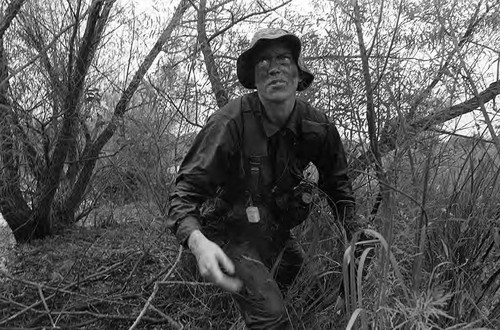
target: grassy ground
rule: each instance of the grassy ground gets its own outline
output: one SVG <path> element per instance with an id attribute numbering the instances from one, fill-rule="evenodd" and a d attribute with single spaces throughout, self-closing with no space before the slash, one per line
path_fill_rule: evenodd
<path id="1" fill-rule="evenodd" d="M 244 324 L 229 294 L 213 286 L 203 282 L 196 272 L 195 262 L 189 251 L 181 251 L 170 233 L 166 229 L 163 222 L 154 220 L 151 216 L 141 219 L 141 210 L 137 207 L 131 205 L 114 209 L 113 222 L 107 216 L 95 217 L 102 220 L 86 226 L 71 228 L 50 238 L 27 245 L 16 246 L 7 252 L 6 272 L 0 275 L 0 328 L 39 329 L 61 328 L 92 329 L 129 329 L 138 318 L 150 299 L 150 304 L 137 325 L 137 329 L 244 329 Z M 332 252 L 325 251 L 321 254 L 311 256 L 301 275 L 301 279 L 291 289 L 286 299 L 290 317 L 299 329 L 310 329 L 321 323 L 332 330 L 332 322 L 345 324 L 346 320 L 337 314 L 332 318 L 333 310 L 341 272 Z M 313 299 L 306 300 L 307 295 L 313 295 L 310 284 L 313 278 L 323 291 Z M 316 236 L 316 250 L 320 245 L 331 246 L 331 240 Z M 115 221 L 124 217 L 135 218 L 136 221 Z M 318 235 L 309 229 L 303 228 L 311 235 Z M 108 211 L 101 211 L 105 216 Z"/>
<path id="2" fill-rule="evenodd" d="M 91 214 L 85 226 L 70 228 L 50 238 L 9 249 L 6 255 L 6 272 L 0 273 L 0 329 L 235 329 L 245 328 L 229 294 L 203 282 L 196 273 L 194 260 L 188 251 L 181 251 L 162 221 L 155 220 L 154 215 L 141 205 L 128 205 L 123 207 L 104 207 Z M 409 241 L 413 234 L 402 209 L 395 223 L 395 239 L 391 247 L 392 263 L 386 258 L 385 242 L 372 245 L 376 257 L 362 278 L 345 270 L 342 261 L 345 248 L 339 229 L 320 208 L 309 220 L 295 230 L 307 254 L 306 263 L 298 279 L 286 295 L 287 310 L 295 329 L 350 329 L 367 327 L 374 329 L 500 329 L 500 275 L 500 248 L 490 230 L 497 224 L 483 222 L 455 228 L 456 221 L 441 219 L 429 228 L 428 254 L 421 269 L 421 285 L 417 288 L 411 287 L 415 276 L 413 249 Z M 344 308 L 337 309 L 339 287 L 344 273 L 351 278 L 351 283 L 359 282 L 360 294 L 347 293 Z"/>
<path id="3" fill-rule="evenodd" d="M 161 223 L 145 220 L 119 224 L 108 223 L 104 226 L 76 227 L 42 241 L 29 245 L 18 246 L 9 252 L 7 267 L 9 278 L 2 277 L 1 312 L 0 327 L 37 328 L 44 326 L 74 327 L 84 329 L 115 329 L 128 328 L 139 314 L 153 287 L 148 283 L 155 281 L 155 277 L 165 270 L 171 268 L 177 254 L 178 250 L 171 237 L 165 232 Z M 167 320 L 163 315 L 154 312 L 144 317 L 141 326 L 157 324 L 162 328 Z M 164 306 L 165 298 L 169 298 L 168 285 L 160 288 L 154 305 L 165 312 L 175 310 Z M 123 215 L 137 210 L 121 210 Z M 178 279 L 179 274 L 173 274 L 171 280 Z M 48 316 L 47 310 L 51 311 L 51 317 Z"/>

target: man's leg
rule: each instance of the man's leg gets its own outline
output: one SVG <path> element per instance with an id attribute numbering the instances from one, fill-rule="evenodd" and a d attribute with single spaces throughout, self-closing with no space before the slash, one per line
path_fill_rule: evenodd
<path id="1" fill-rule="evenodd" d="M 279 254 L 274 261 L 277 264 L 272 268 L 276 267 L 276 274 L 275 276 L 276 280 L 283 291 L 286 292 L 297 276 L 303 264 L 304 260 L 304 253 L 302 249 L 295 239 L 291 238 L 286 244 L 282 253 Z"/>
<path id="2" fill-rule="evenodd" d="M 285 329 L 289 324 L 287 313 L 285 308 L 282 294 L 275 280 L 273 279 L 268 267 L 263 262 L 258 252 L 247 242 L 236 244 L 228 244 L 225 248 L 226 252 L 235 265 L 236 271 L 236 276 L 242 280 L 244 284 L 241 290 L 233 296 L 244 318 L 246 324 L 249 329 Z"/>

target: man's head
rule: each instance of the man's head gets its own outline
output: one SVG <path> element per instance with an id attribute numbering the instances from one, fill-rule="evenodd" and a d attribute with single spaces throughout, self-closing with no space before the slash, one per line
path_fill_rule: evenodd
<path id="1" fill-rule="evenodd" d="M 240 55 L 237 61 L 237 74 L 239 80 L 244 87 L 257 90 L 261 96 L 284 97 L 296 91 L 301 91 L 307 89 L 315 77 L 311 73 L 305 66 L 301 57 L 301 43 L 298 37 L 282 29 L 269 28 L 257 31 L 254 36 L 248 49 Z"/>

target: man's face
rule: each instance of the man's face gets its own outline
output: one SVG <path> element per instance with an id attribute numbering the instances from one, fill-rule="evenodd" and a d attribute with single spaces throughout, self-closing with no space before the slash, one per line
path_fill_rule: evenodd
<path id="1" fill-rule="evenodd" d="M 255 76 L 255 86 L 260 97 L 264 100 L 272 102 L 283 102 L 291 98 L 294 98 L 299 81 L 299 73 L 298 68 L 293 58 L 291 49 L 284 43 L 271 43 L 256 53 Z"/>

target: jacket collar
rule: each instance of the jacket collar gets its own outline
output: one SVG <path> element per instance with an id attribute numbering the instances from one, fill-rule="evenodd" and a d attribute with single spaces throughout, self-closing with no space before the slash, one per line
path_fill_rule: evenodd
<path id="1" fill-rule="evenodd" d="M 264 108 L 258 97 L 257 93 L 255 91 L 254 96 L 258 105 L 258 110 L 261 114 L 261 119 L 262 123 L 265 133 L 268 138 L 280 131 L 280 127 L 270 122 L 267 117 L 265 113 Z M 294 106 L 294 107 L 284 127 L 285 128 L 291 131 L 294 135 L 298 136 L 298 126 L 300 122 L 300 114 L 298 110 L 297 103 L 297 99 Z"/>

